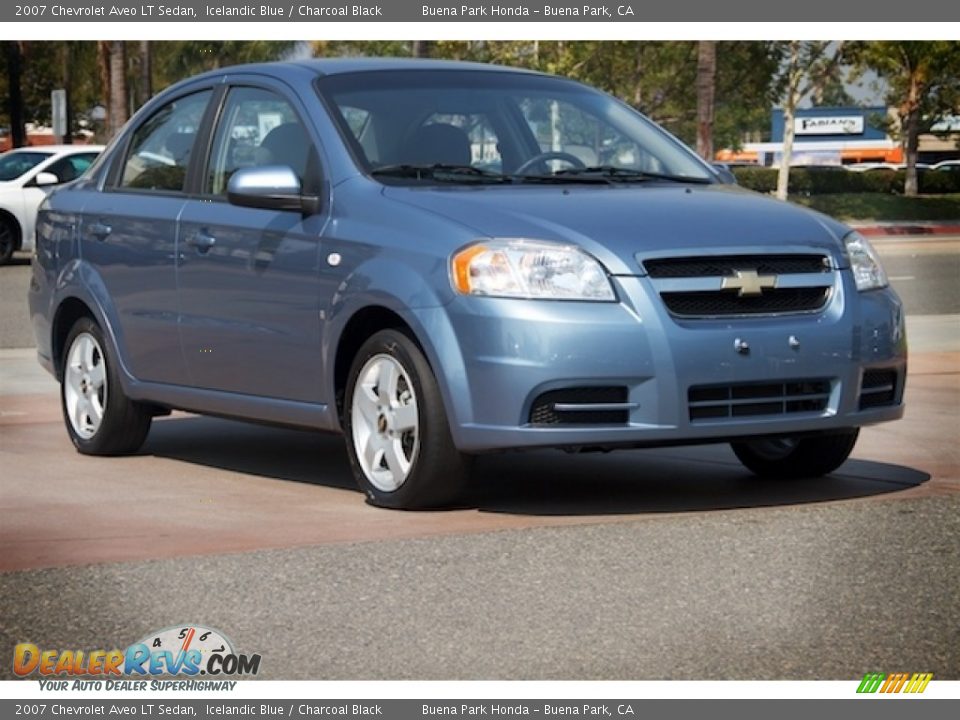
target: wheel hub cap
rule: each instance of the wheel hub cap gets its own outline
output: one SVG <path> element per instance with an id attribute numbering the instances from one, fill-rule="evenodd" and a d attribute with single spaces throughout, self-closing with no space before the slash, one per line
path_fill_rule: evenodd
<path id="1" fill-rule="evenodd" d="M 415 460 L 419 445 L 419 422 L 413 385 L 405 368 L 392 356 L 383 354 L 370 358 L 362 368 L 355 385 L 351 406 L 352 442 L 360 465 L 367 479 L 378 489 L 385 492 L 395 491 L 403 485 Z"/>
<path id="2" fill-rule="evenodd" d="M 95 435 L 102 422 L 107 399 L 106 371 L 103 351 L 97 340 L 90 333 L 81 333 L 74 340 L 69 349 L 64 374 L 64 410 L 70 424 L 75 433 L 83 439 L 89 439 Z"/>

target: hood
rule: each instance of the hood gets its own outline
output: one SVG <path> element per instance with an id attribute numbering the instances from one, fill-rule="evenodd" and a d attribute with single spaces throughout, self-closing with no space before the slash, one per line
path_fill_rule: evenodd
<path id="1" fill-rule="evenodd" d="M 817 213 L 731 185 L 640 184 L 598 185 L 403 187 L 389 186 L 383 191 L 387 197 L 437 214 L 474 229 L 480 237 L 528 238 L 574 243 L 601 260 L 612 274 L 642 274 L 637 256 L 690 255 L 705 251 L 744 253 L 788 252 L 815 249 L 824 250 L 841 262 L 841 238 L 848 230 L 844 225 Z"/>

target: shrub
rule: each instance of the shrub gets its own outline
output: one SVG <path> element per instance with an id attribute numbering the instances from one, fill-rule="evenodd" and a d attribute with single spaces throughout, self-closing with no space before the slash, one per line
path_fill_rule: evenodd
<path id="1" fill-rule="evenodd" d="M 864 172 L 852 172 L 839 167 L 796 167 L 791 169 L 789 192 L 795 195 L 823 195 L 857 193 L 903 194 L 906 171 L 881 169 Z M 735 167 L 733 172 L 742 187 L 762 193 L 773 193 L 776 189 L 778 169 L 770 167 Z M 941 194 L 960 193 L 960 172 L 938 171 L 921 172 L 919 174 L 919 191 L 923 194 Z"/>

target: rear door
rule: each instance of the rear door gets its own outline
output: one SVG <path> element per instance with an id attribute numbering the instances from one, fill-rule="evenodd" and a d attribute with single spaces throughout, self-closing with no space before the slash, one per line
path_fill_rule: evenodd
<path id="1" fill-rule="evenodd" d="M 176 271 L 178 222 L 186 200 L 186 180 L 194 146 L 213 94 L 209 87 L 186 92 L 165 104 L 136 126 L 110 172 L 103 191 L 85 205 L 80 233 L 82 257 L 96 267 L 102 287 L 93 288 L 95 293 L 103 293 L 105 304 L 112 304 L 119 352 L 131 374 L 141 380 L 185 385 L 187 377 L 179 340 Z"/>
<path id="2" fill-rule="evenodd" d="M 178 263 L 182 344 L 193 386 L 235 393 L 314 403 L 321 403 L 320 314 L 318 269 L 323 228 L 327 220 L 327 208 L 320 214 L 305 216 L 299 212 L 238 207 L 227 203 L 226 189 L 230 176 L 240 168 L 282 164 L 294 168 L 306 191 L 316 195 L 320 186 L 319 153 L 301 105 L 283 84 L 260 80 L 230 87 L 212 134 L 206 169 L 200 177 L 199 195 L 187 201 L 182 214 L 181 238 L 184 246 Z"/>

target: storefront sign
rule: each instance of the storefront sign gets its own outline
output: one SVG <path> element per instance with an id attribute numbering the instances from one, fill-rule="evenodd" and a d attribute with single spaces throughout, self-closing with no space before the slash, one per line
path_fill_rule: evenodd
<path id="1" fill-rule="evenodd" d="M 794 119 L 795 135 L 845 135 L 864 134 L 864 116 L 822 116 L 820 117 L 799 117 Z"/>

